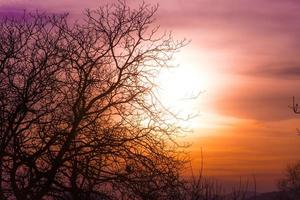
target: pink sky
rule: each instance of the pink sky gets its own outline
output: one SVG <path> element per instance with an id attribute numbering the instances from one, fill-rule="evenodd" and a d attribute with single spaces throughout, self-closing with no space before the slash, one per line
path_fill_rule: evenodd
<path id="1" fill-rule="evenodd" d="M 300 126 L 300 119 L 288 107 L 292 102 L 292 95 L 300 96 L 300 1 L 296 0 L 176 0 L 153 1 L 146 0 L 147 3 L 159 3 L 159 10 L 157 16 L 157 23 L 161 25 L 163 30 L 171 30 L 177 38 L 186 38 L 191 40 L 190 44 L 181 51 L 184 56 L 182 65 L 189 65 L 190 60 L 199 73 L 209 71 L 209 84 L 199 87 L 207 92 L 199 97 L 198 108 L 204 114 L 199 117 L 199 121 L 209 122 L 211 126 L 197 127 L 192 135 L 194 144 L 192 149 L 193 163 L 199 163 L 199 153 L 202 146 L 205 158 L 205 169 L 208 175 L 221 177 L 222 181 L 229 182 L 237 179 L 241 176 L 246 177 L 255 174 L 257 178 L 259 191 L 276 189 L 276 179 L 282 175 L 282 171 L 288 163 L 300 159 L 300 138 L 296 134 L 296 128 Z M 16 14 L 24 9 L 31 10 L 39 9 L 50 12 L 69 12 L 75 17 L 80 15 L 82 8 L 93 8 L 111 1 L 51 0 L 0 0 L 0 15 Z M 139 1 L 130 0 L 130 4 L 136 5 Z M 219 118 L 211 117 L 207 120 L 206 113 Z"/>

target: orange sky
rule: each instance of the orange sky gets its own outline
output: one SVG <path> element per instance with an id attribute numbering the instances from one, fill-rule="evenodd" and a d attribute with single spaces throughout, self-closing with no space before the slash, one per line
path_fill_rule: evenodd
<path id="1" fill-rule="evenodd" d="M 225 182 L 231 182 L 240 178 L 255 175 L 257 180 L 258 190 L 264 191 L 276 188 L 275 182 L 281 175 L 287 163 L 300 159 L 300 138 L 296 134 L 296 128 L 300 126 L 300 120 L 288 107 L 292 102 L 292 95 L 300 96 L 300 56 L 300 1 L 296 0 L 171 0 L 156 1 L 145 0 L 146 3 L 160 3 L 157 20 L 163 30 L 172 30 L 176 38 L 188 38 L 192 42 L 180 52 L 177 58 L 181 68 L 192 71 L 193 77 L 189 79 L 189 73 L 181 74 L 188 77 L 182 80 L 188 82 L 182 90 L 193 86 L 192 90 L 199 90 L 204 91 L 192 104 L 188 109 L 200 114 L 193 122 L 194 132 L 188 136 L 187 140 L 193 143 L 191 150 L 195 169 L 200 161 L 200 152 L 202 147 L 204 154 L 204 164 L 205 174 L 217 177 Z M 58 12 L 69 12 L 76 17 L 84 7 L 96 8 L 100 1 L 92 0 L 83 2 L 79 0 L 16 0 L 12 1 L 0 0 L 0 16 L 21 11 L 25 8 L 31 10 L 39 9 Z M 178 82 L 178 78 L 175 74 L 169 80 L 174 83 Z M 131 5 L 140 1 L 130 0 Z M 183 108 L 191 103 L 181 104 Z"/>
<path id="2" fill-rule="evenodd" d="M 263 0 L 241 1 L 227 0 L 195 0 L 191 1 L 161 1 L 161 12 L 159 20 L 181 37 L 191 38 L 192 42 L 183 52 L 186 58 L 184 65 L 192 65 L 200 71 L 211 71 L 208 84 L 201 86 L 205 91 L 199 98 L 198 104 L 200 112 L 198 120 L 201 128 L 196 128 L 190 140 L 193 144 L 191 149 L 195 166 L 200 163 L 201 146 L 203 148 L 205 174 L 216 177 L 225 182 L 239 181 L 240 175 L 244 180 L 248 177 L 256 176 L 258 191 L 267 191 L 276 189 L 276 182 L 282 175 L 287 164 L 300 159 L 300 138 L 296 133 L 296 129 L 300 124 L 299 116 L 294 115 L 288 107 L 292 102 L 292 96 L 300 95 L 297 90 L 300 86 L 300 42 L 299 38 L 300 32 L 300 2 L 289 0 L 285 1 Z"/>

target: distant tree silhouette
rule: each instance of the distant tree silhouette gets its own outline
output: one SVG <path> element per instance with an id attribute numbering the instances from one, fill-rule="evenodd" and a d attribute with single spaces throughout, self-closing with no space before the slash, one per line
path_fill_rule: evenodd
<path id="1" fill-rule="evenodd" d="M 300 161 L 299 161 L 295 163 L 287 166 L 285 177 L 278 182 L 278 187 L 282 192 L 283 199 L 288 200 L 293 200 L 300 199 Z"/>
<path id="2" fill-rule="evenodd" d="M 294 113 L 296 114 L 300 114 L 299 106 L 295 99 L 295 97 L 293 97 L 293 106 L 290 108 L 292 108 Z"/>
<path id="3" fill-rule="evenodd" d="M 83 21 L 69 24 L 67 15 L 26 14 L 13 18 L 2 19 L 0 25 L 0 199 L 34 200 L 40 199 L 180 199 L 182 194 L 182 183 L 179 177 L 180 170 L 185 162 L 173 140 L 173 134 L 180 128 L 165 118 L 167 111 L 159 102 L 155 95 L 153 82 L 160 69 L 168 66 L 174 52 L 185 45 L 186 41 L 174 41 L 169 34 L 158 35 L 158 29 L 152 26 L 157 7 L 141 4 L 138 9 L 131 9 L 123 1 L 113 5 L 86 11 Z"/>
<path id="4" fill-rule="evenodd" d="M 300 114 L 299 106 L 300 105 L 296 102 L 295 97 L 293 97 L 293 105 L 291 106 L 289 106 L 293 111 L 295 114 Z M 297 131 L 300 136 L 300 131 L 297 127 Z"/>
<path id="5" fill-rule="evenodd" d="M 256 200 L 256 179 L 253 175 L 253 183 L 254 188 L 252 196 L 249 192 L 249 178 L 245 181 L 240 180 L 238 184 L 233 185 L 231 192 L 226 193 L 225 189 L 222 184 L 218 183 L 218 181 L 212 178 L 204 177 L 203 172 L 204 164 L 203 153 L 201 148 L 201 155 L 200 153 L 201 159 L 200 168 L 197 175 L 193 173 L 195 172 L 190 164 L 191 170 L 191 179 L 185 179 L 184 186 L 183 195 L 182 200 Z"/>

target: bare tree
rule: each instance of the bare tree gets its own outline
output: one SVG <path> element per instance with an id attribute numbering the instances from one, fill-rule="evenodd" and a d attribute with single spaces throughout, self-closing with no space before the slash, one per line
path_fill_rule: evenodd
<path id="1" fill-rule="evenodd" d="M 0 199 L 158 199 L 166 199 L 180 194 L 182 183 L 179 177 L 179 172 L 185 162 L 173 140 L 173 134 L 180 128 L 165 118 L 168 111 L 159 103 L 154 90 L 154 80 L 161 68 L 168 67 L 174 52 L 186 44 L 186 41 L 174 41 L 170 35 L 166 34 L 159 35 L 158 30 L 152 26 L 157 7 L 143 4 L 136 9 L 131 9 L 123 1 L 113 5 L 86 11 L 82 23 L 69 23 L 66 15 L 24 14 L 24 16 L 11 19 L 2 19 L 0 26 L 0 167 Z"/>
<path id="2" fill-rule="evenodd" d="M 13 192 L 15 197 L 20 199 L 26 197 L 29 187 L 33 184 L 35 178 L 38 179 L 41 177 L 30 177 L 35 171 L 39 172 L 40 165 L 36 162 L 44 152 L 45 145 L 41 140 L 47 142 L 46 134 L 48 134 L 51 117 L 59 102 L 55 99 L 57 88 L 56 76 L 60 68 L 60 64 L 64 62 L 60 54 L 59 42 L 63 36 L 59 29 L 54 30 L 56 25 L 63 22 L 65 16 L 56 16 L 50 17 L 39 15 L 34 16 L 24 15 L 22 19 L 18 18 L 12 19 L 4 19 L 1 21 L 0 36 L 1 43 L 0 52 L 0 108 L 1 112 L 0 121 L 1 128 L 0 137 L 0 153 L 1 165 L 0 172 L 1 180 L 0 195 L 3 200 L 6 197 L 11 197 Z M 40 148 L 40 153 L 34 151 Z"/>

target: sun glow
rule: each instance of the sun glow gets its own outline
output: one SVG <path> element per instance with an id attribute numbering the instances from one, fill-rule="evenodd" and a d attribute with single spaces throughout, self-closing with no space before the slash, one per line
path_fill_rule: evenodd
<path id="1" fill-rule="evenodd" d="M 208 70 L 204 70 L 203 67 L 198 67 L 200 64 L 192 61 L 191 59 L 185 58 L 185 60 L 183 56 L 176 60 L 180 63 L 178 67 L 167 68 L 162 70 L 158 79 L 158 92 L 160 100 L 164 106 L 165 106 L 173 113 L 177 114 L 179 118 L 183 119 L 180 123 L 181 127 L 192 129 L 199 127 L 199 114 L 204 110 L 201 107 L 201 98 L 203 93 L 204 95 L 206 91 L 210 89 L 213 81 L 213 75 Z M 207 66 L 207 63 L 202 63 L 202 66 Z"/>

